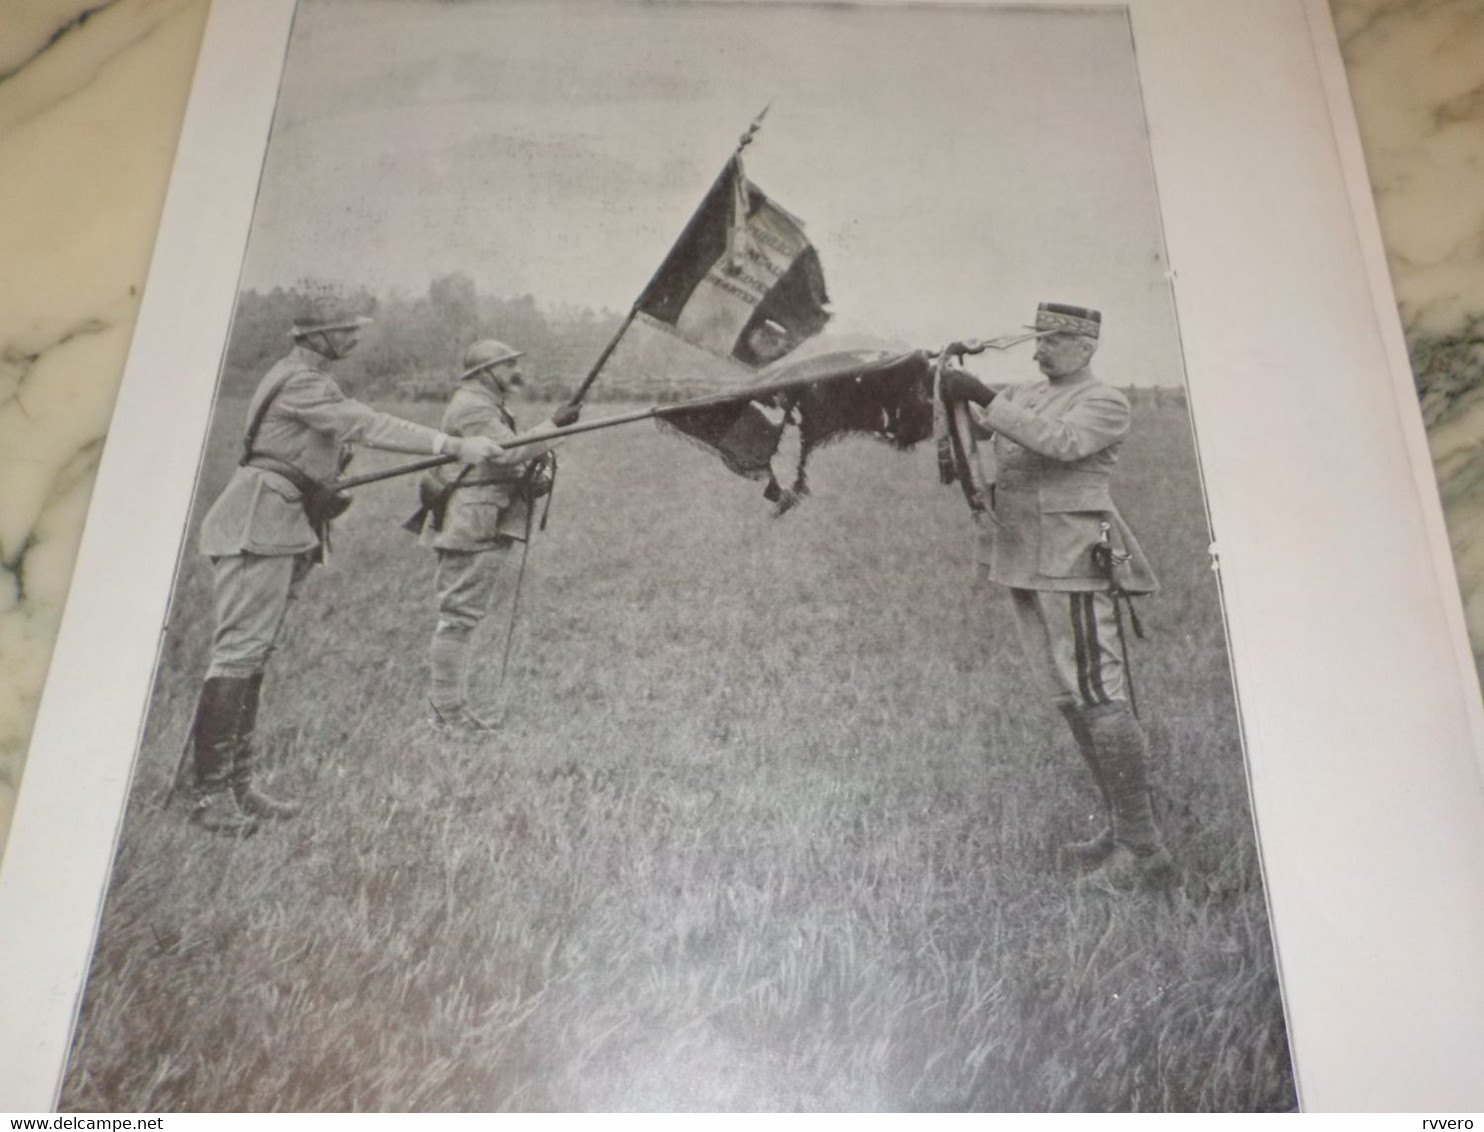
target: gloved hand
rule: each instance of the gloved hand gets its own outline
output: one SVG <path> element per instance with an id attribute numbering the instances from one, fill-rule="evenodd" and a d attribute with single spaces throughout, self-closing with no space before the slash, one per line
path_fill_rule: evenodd
<path id="1" fill-rule="evenodd" d="M 945 401 L 971 401 L 986 407 L 993 401 L 995 393 L 981 381 L 965 372 L 951 369 L 944 372 L 940 380 L 940 394 Z"/>
<path id="2" fill-rule="evenodd" d="M 553 414 L 551 419 L 553 424 L 559 428 L 566 427 L 577 422 L 580 415 L 580 404 L 570 402 L 558 408 Z"/>
<path id="3" fill-rule="evenodd" d="M 483 436 L 451 437 L 448 450 L 461 462 L 467 464 L 475 464 L 494 460 L 504 454 L 504 450 L 493 439 Z"/>

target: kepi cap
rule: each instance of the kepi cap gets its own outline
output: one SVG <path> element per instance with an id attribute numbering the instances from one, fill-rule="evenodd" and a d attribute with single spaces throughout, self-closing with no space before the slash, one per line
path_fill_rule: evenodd
<path id="1" fill-rule="evenodd" d="M 1041 302 L 1038 307 L 1034 325 L 1027 327 L 1042 333 L 1071 333 L 1096 339 L 1100 336 L 1101 311 L 1089 308 L 1061 303 Z"/>

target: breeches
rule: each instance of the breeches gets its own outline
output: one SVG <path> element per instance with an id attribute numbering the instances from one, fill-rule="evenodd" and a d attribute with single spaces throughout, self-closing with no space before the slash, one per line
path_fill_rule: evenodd
<path id="1" fill-rule="evenodd" d="M 1126 676 L 1119 641 L 1116 609 L 1111 595 L 1105 592 L 1053 592 L 1011 588 L 1011 592 L 1020 635 L 1043 692 L 1058 703 L 1081 707 L 1127 700 Z"/>
<path id="2" fill-rule="evenodd" d="M 472 551 L 439 550 L 435 579 L 438 609 L 435 637 L 466 641 L 479 623 L 493 606 L 499 586 L 501 568 L 508 552 L 507 547 L 497 547 L 486 550 Z"/>
<path id="3" fill-rule="evenodd" d="M 249 676 L 263 672 L 274 649 L 279 641 L 289 608 L 313 562 L 304 555 L 267 556 L 244 554 L 213 558 L 215 627 L 207 676 Z"/>

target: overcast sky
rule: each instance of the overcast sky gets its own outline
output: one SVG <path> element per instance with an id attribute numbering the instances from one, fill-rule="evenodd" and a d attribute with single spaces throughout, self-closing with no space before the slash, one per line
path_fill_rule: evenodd
<path id="1" fill-rule="evenodd" d="M 1182 377 L 1131 36 L 1123 12 L 841 5 L 629 3 L 612 0 L 300 0 L 243 281 L 258 289 L 313 276 L 415 295 L 436 275 L 462 270 L 489 293 L 627 310 L 753 117 L 767 103 L 772 109 L 746 160 L 751 179 L 804 221 L 824 265 L 837 331 L 894 337 L 919 346 L 1015 330 L 1044 298 L 1101 307 L 1106 319 L 1099 375 L 1118 384 L 1178 383 Z"/>

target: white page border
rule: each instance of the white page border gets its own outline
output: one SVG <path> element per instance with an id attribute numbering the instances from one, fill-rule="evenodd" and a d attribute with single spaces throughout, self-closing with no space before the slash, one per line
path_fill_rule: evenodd
<path id="1" fill-rule="evenodd" d="M 1335 43 L 1322 0 L 1132 0 L 1130 8 L 1209 503 L 1220 546 L 1226 610 L 1248 744 L 1250 771 L 1302 1101 L 1312 1109 L 1464 1111 L 1484 1105 L 1484 803 L 1478 739 L 1484 728 L 1445 535 Z M 0 876 L 0 1108 L 36 1110 L 53 1105 L 125 796 L 212 398 L 200 375 L 218 371 L 293 9 L 293 0 L 215 0 L 147 287 Z"/>

